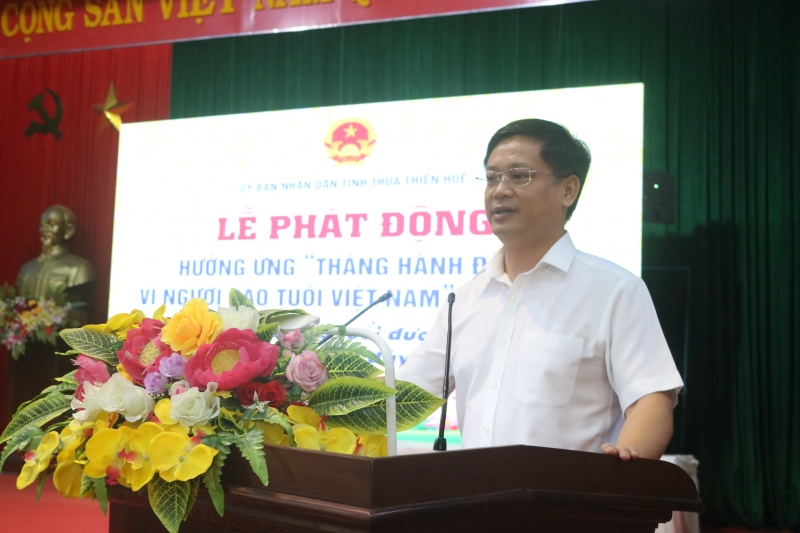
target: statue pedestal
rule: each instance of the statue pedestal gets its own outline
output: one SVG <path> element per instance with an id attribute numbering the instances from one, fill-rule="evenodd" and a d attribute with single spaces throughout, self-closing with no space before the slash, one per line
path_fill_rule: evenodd
<path id="1" fill-rule="evenodd" d="M 26 352 L 16 361 L 9 356 L 8 363 L 8 388 L 10 399 L 10 411 L 7 416 L 12 415 L 20 404 L 33 398 L 46 388 L 55 383 L 54 379 L 67 373 L 75 368 L 71 361 L 72 357 L 58 356 L 54 352 L 65 352 L 70 348 L 59 338 L 55 346 L 47 343 L 31 342 L 26 346 Z"/>

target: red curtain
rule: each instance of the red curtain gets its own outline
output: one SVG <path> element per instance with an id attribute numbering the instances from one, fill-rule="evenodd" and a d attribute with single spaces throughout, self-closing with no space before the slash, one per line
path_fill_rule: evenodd
<path id="1" fill-rule="evenodd" d="M 151 46 L 13 59 L 0 61 L 0 222 L 0 283 L 14 283 L 19 269 L 25 261 L 37 257 L 40 252 L 38 221 L 41 214 L 51 204 L 62 204 L 72 209 L 77 216 L 78 228 L 70 246 L 72 252 L 90 261 L 96 268 L 98 279 L 90 304 L 92 322 L 103 322 L 107 316 L 107 306 L 113 222 L 118 134 L 112 126 L 98 133 L 97 128 L 101 118 L 92 108 L 93 104 L 105 102 L 109 87 L 113 81 L 118 101 L 132 103 L 133 107 L 122 114 L 123 122 L 145 121 L 169 118 L 172 45 Z M 28 105 L 37 94 L 42 94 L 47 116 L 55 116 L 55 100 L 45 89 L 55 92 L 62 103 L 63 115 L 58 127 L 62 137 L 57 140 L 54 135 L 37 133 L 29 138 L 24 134 L 32 121 L 44 122 L 38 111 L 28 109 Z M 8 352 L 0 350 L 0 385 L 8 382 Z M 6 395 L 0 393 L 0 427 L 4 427 L 10 414 Z"/>

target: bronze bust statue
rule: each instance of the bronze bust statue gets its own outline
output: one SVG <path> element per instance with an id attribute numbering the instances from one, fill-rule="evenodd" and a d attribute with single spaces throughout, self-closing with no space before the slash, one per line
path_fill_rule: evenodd
<path id="1" fill-rule="evenodd" d="M 74 288 L 79 292 L 97 279 L 93 266 L 88 261 L 69 252 L 68 242 L 76 233 L 77 223 L 75 215 L 69 208 L 59 205 L 52 205 L 41 215 L 39 231 L 43 251 L 39 257 L 24 264 L 19 273 L 17 280 L 17 288 L 21 295 L 33 297 L 44 297 L 47 293 L 55 290 L 62 285 L 69 289 Z"/>

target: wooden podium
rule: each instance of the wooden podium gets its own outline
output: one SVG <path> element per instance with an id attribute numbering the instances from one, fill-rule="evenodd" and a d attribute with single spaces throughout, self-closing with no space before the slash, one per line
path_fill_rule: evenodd
<path id="1" fill-rule="evenodd" d="M 523 446 L 476 449 L 371 459 L 267 445 L 265 449 L 270 479 L 269 487 L 263 487 L 241 459 L 229 458 L 223 477 L 226 484 L 225 517 L 218 517 L 206 492 L 201 490 L 191 515 L 181 528 L 181 533 L 410 532 L 492 532 L 499 531 L 609 533 L 652 533 L 659 523 L 669 521 L 673 510 L 699 512 L 703 509 L 692 479 L 677 466 L 664 462 L 644 459 L 624 462 L 615 457 L 592 453 Z M 131 533 L 165 531 L 149 507 L 145 489 L 137 493 L 116 486 L 111 492 L 110 533 Z"/>

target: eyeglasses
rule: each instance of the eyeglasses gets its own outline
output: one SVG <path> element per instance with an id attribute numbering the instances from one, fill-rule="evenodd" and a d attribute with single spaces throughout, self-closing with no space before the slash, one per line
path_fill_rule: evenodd
<path id="1" fill-rule="evenodd" d="M 549 175 L 558 178 L 563 177 L 555 174 L 524 168 L 515 168 L 502 172 L 486 171 L 486 177 L 476 177 L 476 180 L 486 183 L 486 188 L 489 189 L 497 187 L 501 180 L 505 179 L 506 183 L 512 188 L 521 187 L 529 184 L 535 174 L 540 174 Z"/>

